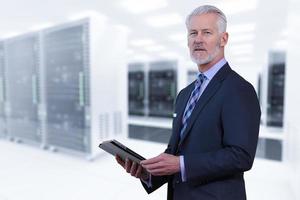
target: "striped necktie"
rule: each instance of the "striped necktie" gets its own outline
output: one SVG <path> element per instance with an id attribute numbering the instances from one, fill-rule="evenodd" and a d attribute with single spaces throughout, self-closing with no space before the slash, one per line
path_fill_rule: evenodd
<path id="1" fill-rule="evenodd" d="M 201 86 L 205 79 L 206 78 L 204 74 L 200 73 L 198 76 L 197 81 L 196 79 L 194 90 L 193 90 L 186 106 L 182 120 L 182 125 L 183 125 L 180 133 L 180 137 L 181 139 L 187 126 L 187 124 L 188 120 L 191 115 L 194 108 L 199 98 L 200 92 L 200 90 Z"/>

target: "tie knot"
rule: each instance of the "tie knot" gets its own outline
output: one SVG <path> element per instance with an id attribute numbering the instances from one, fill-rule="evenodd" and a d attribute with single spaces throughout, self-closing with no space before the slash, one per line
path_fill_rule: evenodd
<path id="1" fill-rule="evenodd" d="M 198 76 L 195 84 L 197 85 L 201 85 L 205 79 L 207 77 L 202 73 L 201 72 Z"/>

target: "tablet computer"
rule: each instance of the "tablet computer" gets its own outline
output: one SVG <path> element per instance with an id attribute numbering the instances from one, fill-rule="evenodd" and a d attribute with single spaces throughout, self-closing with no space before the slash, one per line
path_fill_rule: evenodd
<path id="1" fill-rule="evenodd" d="M 109 141 L 105 141 L 99 144 L 99 147 L 105 151 L 115 156 L 117 155 L 121 157 L 124 161 L 127 158 L 133 161 L 134 162 L 139 163 L 143 160 L 145 160 L 145 158 L 135 152 L 127 147 L 116 140 L 107 140 Z"/>

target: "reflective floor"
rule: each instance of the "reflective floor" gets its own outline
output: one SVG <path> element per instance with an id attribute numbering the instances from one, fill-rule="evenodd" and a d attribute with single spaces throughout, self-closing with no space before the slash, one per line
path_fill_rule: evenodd
<path id="1" fill-rule="evenodd" d="M 52 152 L 43 150 L 29 145 L 12 143 L 4 140 L 0 140 L 0 200 L 88 200 L 122 200 L 126 199 L 137 200 L 161 200 L 166 199 L 166 186 L 162 187 L 153 194 L 149 195 L 143 189 L 138 180 L 124 173 L 123 169 L 116 164 L 113 157 L 105 153 L 101 154 L 97 159 L 91 162 L 81 158 L 59 152 Z M 252 170 L 245 175 L 248 198 L 250 200 L 295 200 L 289 181 L 290 174 L 288 168 L 284 165 L 278 162 L 257 159 Z M 121 141 L 148 158 L 156 155 L 164 150 L 165 145 L 161 144 L 130 139 Z"/>

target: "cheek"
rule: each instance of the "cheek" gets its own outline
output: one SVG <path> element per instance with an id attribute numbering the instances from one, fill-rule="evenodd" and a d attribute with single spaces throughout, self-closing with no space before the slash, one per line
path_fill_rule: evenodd
<path id="1" fill-rule="evenodd" d="M 216 48 L 220 46 L 221 41 L 219 40 L 214 40 L 210 42 L 209 41 L 208 47 L 210 51 L 212 51 Z"/>
<path id="2" fill-rule="evenodd" d="M 216 46 L 220 47 L 221 46 L 224 44 L 224 41 L 222 37 L 218 38 L 216 40 Z"/>

